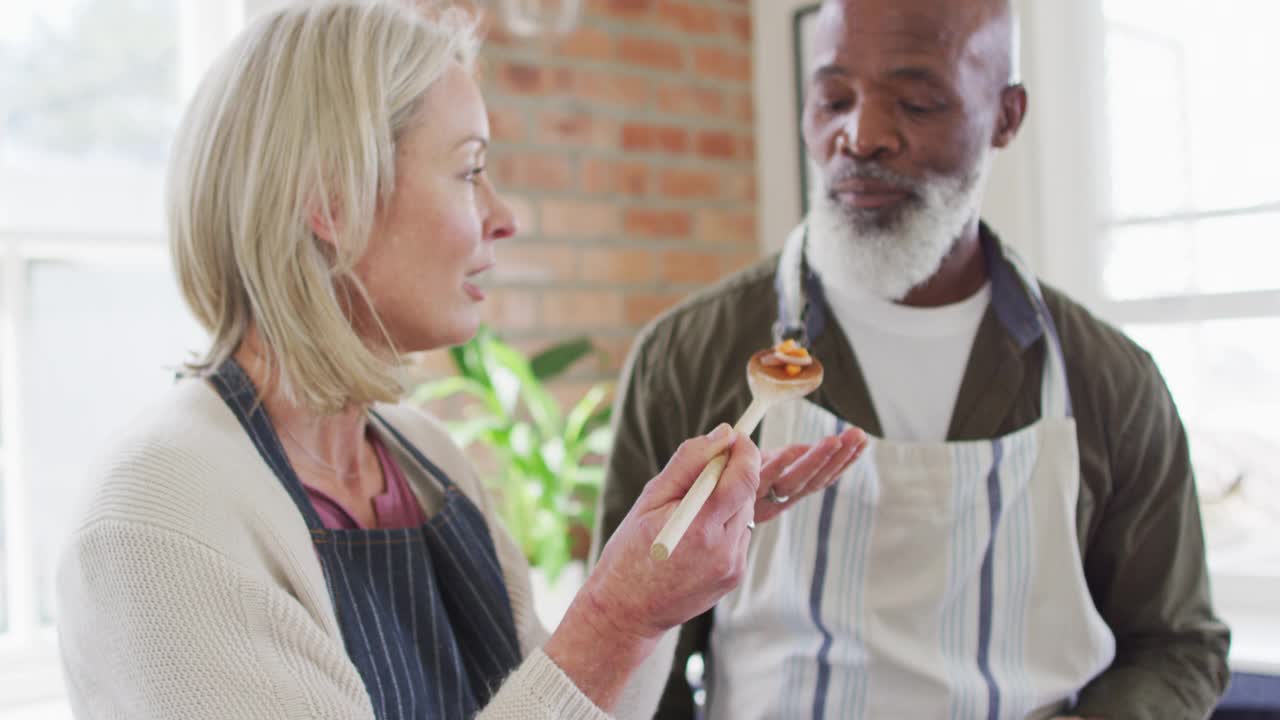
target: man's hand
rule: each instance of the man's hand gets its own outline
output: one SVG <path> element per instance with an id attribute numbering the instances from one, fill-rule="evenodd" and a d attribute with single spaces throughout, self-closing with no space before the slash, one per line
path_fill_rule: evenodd
<path id="1" fill-rule="evenodd" d="M 757 523 L 768 521 L 804 497 L 825 490 L 837 481 L 848 467 L 858 458 L 867 444 L 867 436 L 861 429 L 850 427 L 838 435 L 828 437 L 813 445 L 792 445 L 763 455 L 758 498 L 755 508 L 755 519 Z M 776 501 L 785 498 L 783 502 Z"/>

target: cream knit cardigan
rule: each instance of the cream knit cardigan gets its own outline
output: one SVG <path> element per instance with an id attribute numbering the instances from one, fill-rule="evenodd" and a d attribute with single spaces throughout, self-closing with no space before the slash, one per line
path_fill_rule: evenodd
<path id="1" fill-rule="evenodd" d="M 361 678 L 347 655 L 330 596 L 304 520 L 231 411 L 204 380 L 181 380 L 162 404 L 150 410 L 101 466 L 88 511 L 64 549 L 57 577 L 58 623 L 63 662 L 76 718 L 213 720 L 303 719 L 362 720 L 376 717 Z M 480 715 L 483 719 L 607 718 L 539 648 L 549 636 L 534 614 L 527 561 L 494 515 L 493 507 L 466 460 L 435 421 L 408 406 L 379 406 L 378 411 L 437 465 L 478 505 L 488 520 L 508 590 L 523 660 Z M 631 682 L 619 707 L 619 717 L 652 717 L 671 665 L 676 633 L 671 631 Z M 412 469 L 405 451 L 386 438 L 430 515 L 443 498 L 436 485 Z"/>

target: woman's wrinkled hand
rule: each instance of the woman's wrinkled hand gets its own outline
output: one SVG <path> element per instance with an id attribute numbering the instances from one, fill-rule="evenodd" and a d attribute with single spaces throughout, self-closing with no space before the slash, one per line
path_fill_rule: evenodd
<path id="1" fill-rule="evenodd" d="M 848 467 L 858 459 L 867 445 L 867 435 L 859 428 L 851 427 L 836 435 L 828 437 L 817 443 L 792 445 L 764 454 L 755 512 L 756 521 L 762 523 L 770 520 L 803 498 L 826 489 L 838 481 Z"/>
<path id="2" fill-rule="evenodd" d="M 761 455 L 751 439 L 735 434 L 724 424 L 708 436 L 691 439 L 682 444 L 663 471 L 650 481 L 603 551 L 584 588 L 594 605 L 623 631 L 642 637 L 656 637 L 711 608 L 719 598 L 738 585 L 744 571 L 761 471 Z M 650 545 L 710 459 L 728 450 L 729 460 L 714 490 L 669 559 L 655 562 L 650 555 Z"/>
<path id="3" fill-rule="evenodd" d="M 609 712 L 633 671 L 648 657 L 663 633 L 703 613 L 740 582 L 744 572 L 762 464 L 759 450 L 749 438 L 736 435 L 727 424 L 707 436 L 684 441 L 662 472 L 651 480 L 604 548 L 597 563 L 544 650 L 590 699 Z M 709 461 L 725 450 L 730 456 L 718 483 L 670 557 L 659 562 L 651 557 L 650 548 L 662 527 Z"/>

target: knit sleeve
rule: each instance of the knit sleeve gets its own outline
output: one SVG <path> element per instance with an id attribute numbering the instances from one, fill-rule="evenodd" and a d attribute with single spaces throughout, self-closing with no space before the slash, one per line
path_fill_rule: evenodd
<path id="1" fill-rule="evenodd" d="M 59 636 L 72 707 L 77 718 L 183 719 L 198 720 L 233 717 L 244 720 L 293 719 L 373 720 L 367 693 L 339 638 L 327 634 L 292 596 L 232 563 L 227 557 L 185 535 L 137 522 L 104 519 L 79 530 L 66 549 L 58 573 Z"/>

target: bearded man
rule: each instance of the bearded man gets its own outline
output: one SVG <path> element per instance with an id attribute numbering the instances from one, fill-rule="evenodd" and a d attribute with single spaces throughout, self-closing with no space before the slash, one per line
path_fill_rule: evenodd
<path id="1" fill-rule="evenodd" d="M 709 718 L 1047 718 L 1068 715 L 1114 719 L 1204 718 L 1226 687 L 1229 632 L 1212 612 L 1200 517 L 1184 427 L 1150 355 L 1060 292 L 1043 285 L 979 217 L 989 158 L 1015 138 L 1027 108 L 1027 94 L 1014 75 L 1015 22 L 1007 0 L 826 0 L 817 23 L 802 127 L 808 155 L 822 173 L 806 220 L 787 240 L 783 252 L 683 304 L 648 326 L 636 343 L 623 376 L 596 550 L 682 439 L 738 417 L 751 401 L 743 370 L 752 353 L 783 338 L 797 339 L 825 366 L 826 381 L 813 395 L 771 410 L 757 438 L 766 456 L 745 581 L 711 612 L 686 626 L 660 718 L 694 717 L 684 660 L 697 651 L 708 660 L 707 709 Z M 822 473 L 804 462 L 855 425 L 873 437 L 865 452 L 831 487 L 806 495 L 808 478 Z"/>

